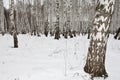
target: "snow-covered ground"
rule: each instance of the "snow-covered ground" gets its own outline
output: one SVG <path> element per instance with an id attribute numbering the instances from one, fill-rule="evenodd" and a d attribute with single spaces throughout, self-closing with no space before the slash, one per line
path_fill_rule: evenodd
<path id="1" fill-rule="evenodd" d="M 62 38 L 59 40 L 54 40 L 54 38 L 52 37 L 47 37 L 47 38 L 43 36 L 39 37 L 27 35 L 20 35 L 18 36 L 19 40 L 19 48 L 13 48 L 13 40 L 12 36 L 8 35 L 2 36 L 0 34 L 0 80 L 90 80 L 88 75 L 85 72 L 84 74 L 83 68 L 85 63 L 87 51 L 89 43 L 89 41 L 87 38 L 87 36 L 82 36 L 71 39 L 67 39 Z M 114 40 L 112 35 L 111 35 L 108 42 L 107 52 L 106 59 L 106 68 L 109 75 L 109 77 L 105 80 L 120 80 L 120 55 L 120 41 L 116 40 Z"/>

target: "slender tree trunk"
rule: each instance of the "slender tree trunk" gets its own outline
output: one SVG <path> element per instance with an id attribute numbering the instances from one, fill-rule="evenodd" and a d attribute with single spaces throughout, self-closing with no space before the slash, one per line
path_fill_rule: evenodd
<path id="1" fill-rule="evenodd" d="M 14 48 L 18 48 L 18 42 L 17 33 L 15 28 L 14 17 L 14 0 L 10 0 L 10 16 L 9 14 L 10 18 L 10 32 L 12 33 L 14 41 Z"/>
<path id="2" fill-rule="evenodd" d="M 48 31 L 49 33 L 48 28 L 48 19 L 45 23 L 44 28 L 44 33 L 47 38 L 48 35 Z"/>
<path id="3" fill-rule="evenodd" d="M 4 9 L 3 4 L 3 0 L 0 0 L 0 31 L 2 34 L 3 36 L 5 32 L 4 21 Z"/>
<path id="4" fill-rule="evenodd" d="M 59 39 L 60 37 L 60 30 L 59 25 L 60 21 L 59 23 L 60 19 L 60 13 L 59 15 L 60 11 L 59 13 L 60 8 L 59 10 L 60 7 L 59 0 L 56 0 L 56 23 L 55 28 L 56 26 L 55 31 L 55 39 Z"/>
<path id="5" fill-rule="evenodd" d="M 108 36 L 108 30 L 110 26 L 112 14 L 113 14 L 114 6 L 114 4 L 115 0 L 99 0 L 98 3 L 97 7 L 96 8 L 96 13 L 95 18 L 93 22 L 93 30 L 91 36 L 90 45 L 88 49 L 88 53 L 85 68 L 84 66 L 84 71 L 92 75 L 92 77 L 107 77 L 108 75 L 105 68 L 105 59 L 106 51 Z"/>

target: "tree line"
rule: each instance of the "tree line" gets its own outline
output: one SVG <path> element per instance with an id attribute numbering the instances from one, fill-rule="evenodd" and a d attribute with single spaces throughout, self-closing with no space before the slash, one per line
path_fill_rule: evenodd
<path id="1" fill-rule="evenodd" d="M 14 6 L 14 18 L 15 26 L 17 33 L 26 34 L 26 33 L 30 33 L 31 35 L 35 35 L 40 36 L 41 34 L 45 34 L 46 36 L 49 34 L 52 36 L 58 36 L 54 38 L 59 38 L 59 34 L 60 36 L 62 34 L 66 39 L 68 36 L 73 37 L 77 35 L 75 34 L 85 34 L 90 33 L 90 32 L 92 28 L 92 23 L 95 13 L 95 9 L 97 4 L 97 0 L 44 0 L 42 4 L 41 1 L 42 0 L 16 0 L 16 4 Z M 9 18 L 10 10 L 10 6 L 7 10 L 3 5 L 3 0 L 0 0 L 1 1 L 0 4 L 1 4 L 0 9 L 1 9 L 0 16 L 0 31 L 2 34 L 7 33 L 9 32 L 10 26 L 10 16 Z M 119 11 L 120 7 L 119 5 L 120 1 L 118 0 L 116 0 L 116 2 L 115 13 L 118 15 L 113 15 L 111 27 L 109 31 L 111 33 L 115 33 L 116 29 L 119 27 L 119 18 L 120 16 Z"/>
<path id="2" fill-rule="evenodd" d="M 44 0 L 43 4 L 41 4 L 41 0 L 16 0 L 16 4 L 14 6 L 14 18 L 15 28 L 18 34 L 23 34 L 30 33 L 31 35 L 35 35 L 40 36 L 41 34 L 45 34 L 46 36 L 49 34 L 57 39 L 59 38 L 61 34 L 66 38 L 69 36 L 72 37 L 76 36 L 76 34 L 84 34 L 88 33 L 92 25 L 92 22 L 93 16 L 95 12 L 94 10 L 96 3 L 94 0 L 86 1 L 88 0 Z M 0 5 L 1 3 L 0 10 L 1 8 L 0 23 L 0 32 L 3 34 L 8 33 L 10 29 L 10 16 L 9 18 L 10 10 L 10 6 L 7 10 L 3 5 L 3 0 L 0 0 L 1 1 Z"/>

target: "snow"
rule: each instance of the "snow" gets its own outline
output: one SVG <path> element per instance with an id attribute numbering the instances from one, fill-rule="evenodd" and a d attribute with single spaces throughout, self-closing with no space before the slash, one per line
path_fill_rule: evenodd
<path id="1" fill-rule="evenodd" d="M 18 35 L 19 41 L 19 48 L 13 48 L 13 40 L 11 35 L 7 35 L 7 34 L 4 36 L 0 35 L 0 80 L 90 80 L 89 77 L 90 79 L 89 75 L 84 72 L 83 69 L 86 60 L 87 50 L 89 45 L 89 41 L 87 38 L 87 36 L 77 36 L 76 38 L 70 39 L 66 39 L 62 38 L 59 40 L 54 40 L 54 38 L 52 37 L 47 37 L 47 38 L 44 36 L 39 37 L 27 35 Z M 111 35 L 108 41 L 107 53 L 106 58 L 106 68 L 109 75 L 109 77 L 105 80 L 120 80 L 120 75 L 119 77 L 120 69 L 120 62 L 119 64 L 120 58 L 120 41 L 116 40 L 113 39 L 113 35 Z M 102 80 L 104 79 L 97 78 L 94 80 Z"/>

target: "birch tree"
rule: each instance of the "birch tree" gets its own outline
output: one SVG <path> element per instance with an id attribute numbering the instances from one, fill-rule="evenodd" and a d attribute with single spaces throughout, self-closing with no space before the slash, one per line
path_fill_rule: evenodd
<path id="1" fill-rule="evenodd" d="M 0 0 L 0 30 L 3 36 L 5 32 L 4 23 L 4 9 L 3 4 L 3 0 Z"/>
<path id="2" fill-rule="evenodd" d="M 17 32 L 15 27 L 14 18 L 14 0 L 10 0 L 10 10 L 9 14 L 10 20 L 10 32 L 13 36 L 14 42 L 14 48 L 18 48 L 18 43 Z"/>
<path id="3" fill-rule="evenodd" d="M 108 76 L 108 75 L 105 68 L 105 59 L 107 46 L 108 36 L 108 31 L 110 27 L 111 19 L 113 12 L 114 8 L 114 4 L 115 0 L 99 0 L 98 3 L 97 7 L 96 8 L 96 12 L 95 17 L 93 23 L 93 28 L 91 36 L 90 45 L 88 49 L 88 53 L 86 63 L 84 69 L 84 71 L 90 74 L 91 74 L 92 77 L 104 77 L 104 78 Z"/>
<path id="4" fill-rule="evenodd" d="M 40 29 L 41 25 L 41 21 L 42 23 L 41 19 L 42 21 L 41 16 L 41 0 L 37 0 L 37 4 L 35 5 L 37 5 L 36 10 L 36 19 L 37 31 L 37 36 L 41 36 L 40 35 L 41 27 Z"/>
<path id="5" fill-rule="evenodd" d="M 66 31 L 66 36 L 65 36 L 66 38 L 68 34 L 69 35 L 71 39 L 73 37 L 72 35 L 71 28 L 72 25 L 71 24 L 72 17 L 71 19 L 72 14 L 71 16 L 72 10 L 71 11 L 72 7 L 72 0 L 66 0 L 66 9 L 67 9 L 65 13 L 66 13 L 66 21 L 65 25 Z"/>
<path id="6" fill-rule="evenodd" d="M 62 14 L 61 18 L 62 16 L 62 22 L 63 20 L 62 25 L 63 23 L 62 27 L 63 25 L 63 31 L 62 32 L 65 39 L 66 37 L 66 40 L 68 36 L 67 33 L 67 28 L 66 24 L 67 20 L 66 13 L 67 15 L 67 0 L 63 0 L 61 1 L 62 3 L 62 9 L 63 7 L 62 12 L 63 10 Z"/>
<path id="7" fill-rule="evenodd" d="M 49 24 L 48 20 L 50 12 L 49 14 L 49 0 L 45 0 L 47 1 L 44 1 L 44 33 L 46 37 L 48 36 L 49 28 L 48 24 Z"/>
<path id="8" fill-rule="evenodd" d="M 60 12 L 60 7 L 59 0 L 56 0 L 56 18 L 55 31 L 55 39 L 59 39 L 60 37 L 60 29 L 59 24 L 60 16 L 59 12 L 60 14 L 59 10 Z"/>
<path id="9" fill-rule="evenodd" d="M 49 6 L 50 4 L 49 9 L 50 7 L 49 12 L 49 23 L 50 35 L 53 36 L 54 34 L 53 19 L 54 11 L 53 13 L 54 9 L 54 0 L 49 0 L 49 4 L 50 2 Z"/>
<path id="10" fill-rule="evenodd" d="M 23 23 L 24 30 L 23 28 L 23 33 L 27 33 L 30 32 L 30 26 L 27 14 L 27 7 L 28 3 L 27 5 L 27 0 L 23 0 L 23 17 L 22 15 L 23 19 L 22 19 L 24 22 L 23 21 L 24 25 Z"/>

